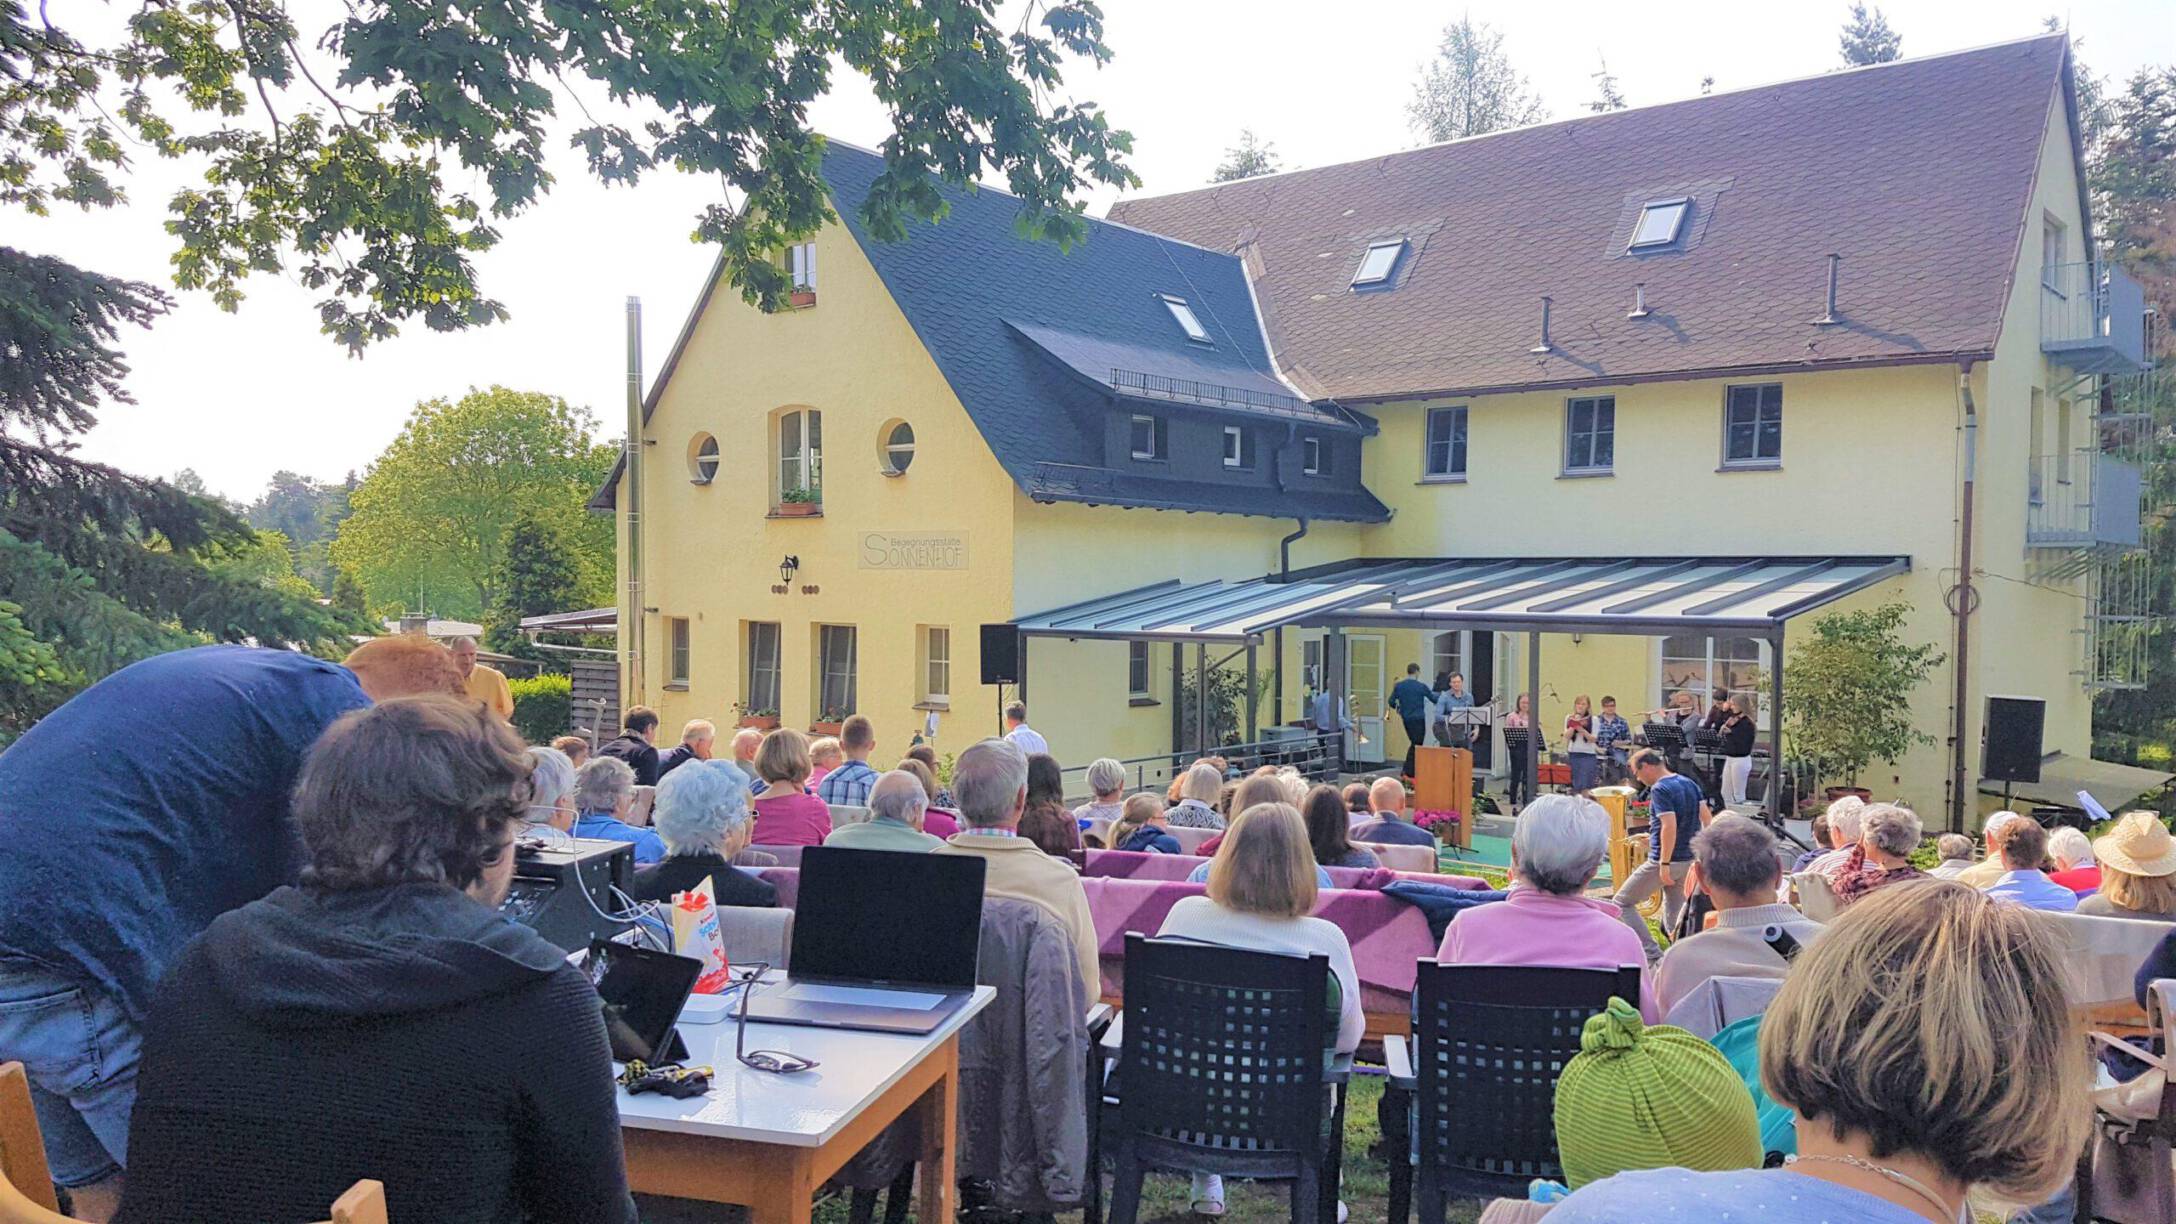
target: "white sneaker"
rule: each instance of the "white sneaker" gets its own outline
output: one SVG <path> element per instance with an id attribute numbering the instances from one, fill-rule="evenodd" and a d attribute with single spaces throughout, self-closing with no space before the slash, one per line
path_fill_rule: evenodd
<path id="1" fill-rule="evenodd" d="M 1198 1173 L 1191 1174 L 1190 1206 L 1193 1214 L 1205 1217 L 1222 1217 L 1225 1213 L 1225 1194 L 1221 1175 Z"/>
<path id="2" fill-rule="evenodd" d="M 1349 1215 L 1349 1211 L 1347 1205 L 1343 1200 L 1339 1200 L 1337 1204 L 1337 1224 L 1347 1224 Z"/>

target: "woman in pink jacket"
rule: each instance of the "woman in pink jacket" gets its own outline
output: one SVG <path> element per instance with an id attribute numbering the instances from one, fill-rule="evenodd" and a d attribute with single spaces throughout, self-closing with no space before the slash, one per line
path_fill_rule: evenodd
<path id="1" fill-rule="evenodd" d="M 1511 843 L 1512 886 L 1507 900 L 1463 911 L 1450 925 L 1438 954 L 1439 963 L 1614 969 L 1629 965 L 1642 967 L 1639 1007 L 1646 1023 L 1659 1023 L 1662 1018 L 1640 940 L 1621 920 L 1615 904 L 1583 895 L 1607 853 L 1608 817 L 1598 804 L 1575 795 L 1546 794 L 1533 799 L 1517 816 Z"/>

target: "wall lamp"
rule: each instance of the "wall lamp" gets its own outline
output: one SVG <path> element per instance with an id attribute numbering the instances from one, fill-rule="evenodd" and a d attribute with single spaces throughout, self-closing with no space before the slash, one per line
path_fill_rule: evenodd
<path id="1" fill-rule="evenodd" d="M 779 566 L 779 570 L 782 584 L 790 585 L 796 572 L 801 565 L 797 555 L 785 555 Z"/>

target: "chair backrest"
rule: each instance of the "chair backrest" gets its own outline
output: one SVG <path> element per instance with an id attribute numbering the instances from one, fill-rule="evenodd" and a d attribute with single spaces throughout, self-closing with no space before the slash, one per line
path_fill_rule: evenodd
<path id="1" fill-rule="evenodd" d="M 806 847 L 796 845 L 759 845 L 750 847 L 751 850 L 757 851 L 772 857 L 774 861 L 771 866 L 798 869 L 802 852 Z"/>
<path id="2" fill-rule="evenodd" d="M 1827 876 L 1820 872 L 1797 872 L 1791 877 L 1798 895 L 1798 908 L 1811 919 L 1824 923 L 1833 921 L 1841 907 Z"/>
<path id="3" fill-rule="evenodd" d="M 1421 874 L 1437 872 L 1439 861 L 1437 851 L 1434 845 L 1415 845 L 1388 843 L 1368 843 L 1363 847 L 1373 853 L 1382 867 L 1397 872 Z"/>
<path id="4" fill-rule="evenodd" d="M 356 1183 L 332 1204 L 332 1219 L 325 1224 L 389 1224 L 383 1184 L 377 1181 L 365 1179 Z"/>
<path id="5" fill-rule="evenodd" d="M 1578 1053 L 1586 1019 L 1606 1009 L 1612 995 L 1637 1003 L 1640 970 L 1630 967 L 1617 970 L 1435 964 L 1423 961 L 1418 968 L 1412 1041 L 1417 1078 L 1419 1159 L 1442 1169 L 1521 1183 L 1534 1177 L 1561 1180 L 1554 1120 L 1554 1092 L 1563 1066 Z"/>
<path id="6" fill-rule="evenodd" d="M 843 828 L 850 824 L 865 823 L 873 819 L 873 812 L 871 808 L 864 806 L 828 804 L 833 829 Z"/>
<path id="7" fill-rule="evenodd" d="M 791 908 L 761 908 L 725 906 L 717 909 L 724 953 L 729 963 L 737 965 L 758 962 L 778 968 L 787 968 L 794 912 Z"/>
<path id="8" fill-rule="evenodd" d="M 1127 935 L 1121 1119 L 1128 1132 L 1204 1150 L 1259 1154 L 1304 1152 L 1321 1142 L 1324 1058 L 1330 1037 L 1326 1013 L 1328 962 L 1320 953 L 1307 958 Z"/>
<path id="9" fill-rule="evenodd" d="M 0 1224 L 67 1224 L 67 1218 L 59 1214 L 24 1067 L 19 1061 L 0 1064 Z"/>
<path id="10" fill-rule="evenodd" d="M 1184 853 L 1188 855 L 1197 855 L 1201 845 L 1212 838 L 1219 836 L 1222 830 L 1173 826 L 1167 830 L 1180 844 Z"/>

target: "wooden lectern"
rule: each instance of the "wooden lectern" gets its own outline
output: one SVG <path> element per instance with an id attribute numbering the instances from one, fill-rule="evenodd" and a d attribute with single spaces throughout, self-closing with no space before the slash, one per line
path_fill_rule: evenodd
<path id="1" fill-rule="evenodd" d="M 1454 843 L 1461 849 L 1471 849 L 1474 814 L 1472 754 L 1469 750 L 1430 746 L 1416 748 L 1415 761 L 1415 810 L 1450 811 L 1461 813 Z"/>

